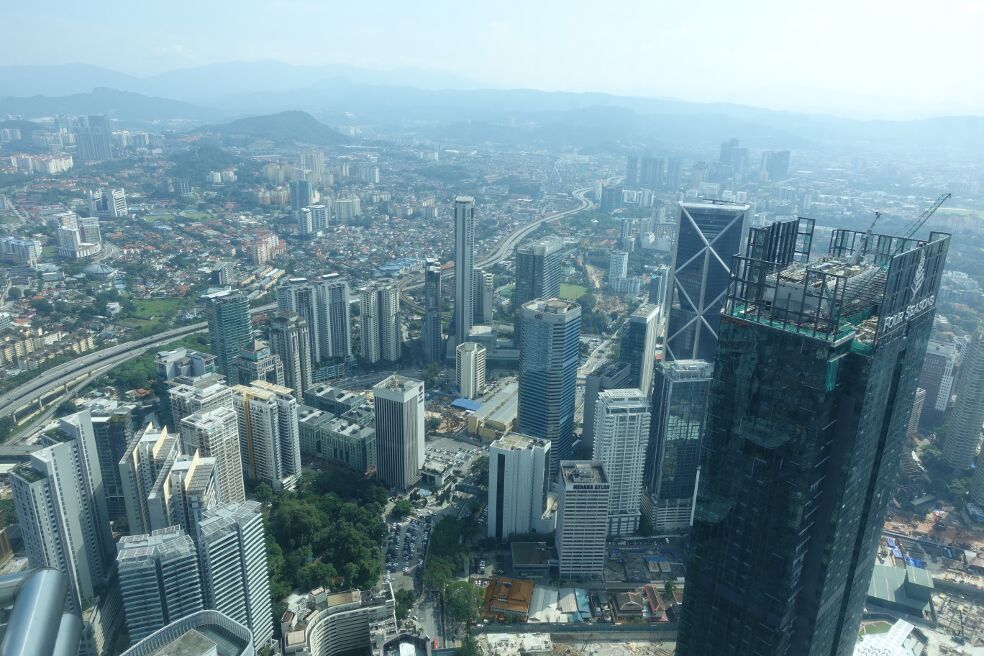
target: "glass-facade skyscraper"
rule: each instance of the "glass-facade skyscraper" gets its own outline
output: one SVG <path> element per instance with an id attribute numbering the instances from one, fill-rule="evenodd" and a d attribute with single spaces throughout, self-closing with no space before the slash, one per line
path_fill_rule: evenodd
<path id="1" fill-rule="evenodd" d="M 430 364 L 444 359 L 442 328 L 442 295 L 441 278 L 442 274 L 439 261 L 435 259 L 427 259 L 424 265 L 424 313 L 422 318 L 421 339 L 425 360 Z"/>
<path id="2" fill-rule="evenodd" d="M 658 306 L 651 304 L 643 304 L 636 309 L 629 318 L 620 343 L 619 360 L 632 366 L 628 387 L 638 388 L 648 397 L 652 388 L 661 310 Z"/>
<path id="3" fill-rule="evenodd" d="M 827 258 L 794 262 L 795 243 L 780 245 L 768 259 L 736 256 L 722 318 L 701 461 L 701 474 L 677 647 L 677 656 L 743 655 L 847 656 L 853 653 L 887 507 L 895 486 L 920 371 L 933 323 L 935 304 L 950 236 L 932 232 L 927 242 L 835 229 Z"/>
<path id="4" fill-rule="evenodd" d="M 652 413 L 644 477 L 644 491 L 643 507 L 657 534 L 677 532 L 689 528 L 693 515 L 693 502 L 697 484 L 701 442 L 704 432 L 709 393 L 713 372 L 713 364 L 700 360 L 678 360 L 660 363 L 655 372 L 652 399 Z"/>
<path id="5" fill-rule="evenodd" d="M 474 198 L 469 196 L 456 196 L 454 203 L 455 235 L 455 295 L 454 306 L 455 346 L 467 341 L 473 324 L 474 306 L 473 278 L 474 274 L 475 204 Z"/>
<path id="6" fill-rule="evenodd" d="M 667 359 L 699 359 L 713 361 L 717 344 L 720 313 L 728 286 L 732 256 L 739 252 L 744 225 L 749 205 L 706 203 L 680 203 L 676 243 L 670 286 L 666 294 L 669 307 L 666 352 Z"/>
<path id="7" fill-rule="evenodd" d="M 218 371 L 229 380 L 233 380 L 232 364 L 243 348 L 251 340 L 252 330 L 249 312 L 249 299 L 239 291 L 226 289 L 204 294 L 211 349 L 215 356 Z"/>
<path id="8" fill-rule="evenodd" d="M 578 303 L 555 299 L 530 301 L 522 307 L 522 328 L 520 349 L 517 430 L 522 433 L 551 441 L 551 475 L 556 474 L 560 461 L 571 459 L 573 452 L 573 432 L 577 371 L 579 362 L 581 309 Z"/>
<path id="9" fill-rule="evenodd" d="M 552 236 L 533 243 L 517 247 L 515 254 L 515 283 L 513 292 L 512 305 L 515 314 L 514 323 L 514 344 L 519 345 L 519 332 L 521 328 L 521 308 L 525 303 L 540 298 L 554 298 L 560 295 L 561 274 L 560 269 L 563 246 L 563 241 L 560 237 Z"/>

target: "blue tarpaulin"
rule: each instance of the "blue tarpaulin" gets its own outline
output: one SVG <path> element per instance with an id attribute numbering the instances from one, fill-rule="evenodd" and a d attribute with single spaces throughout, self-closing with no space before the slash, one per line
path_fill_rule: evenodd
<path id="1" fill-rule="evenodd" d="M 890 537 L 886 541 L 888 547 L 893 549 L 897 547 L 897 544 L 895 539 Z"/>
<path id="2" fill-rule="evenodd" d="M 895 558 L 900 559 L 903 557 L 901 550 L 896 547 L 891 550 L 892 553 Z"/>
<path id="3" fill-rule="evenodd" d="M 452 407 L 474 412 L 478 410 L 481 406 L 481 403 L 476 401 L 463 398 L 459 398 L 451 403 Z"/>

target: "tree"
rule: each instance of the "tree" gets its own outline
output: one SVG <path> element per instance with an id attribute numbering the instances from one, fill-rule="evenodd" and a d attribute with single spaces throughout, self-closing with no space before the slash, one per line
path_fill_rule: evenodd
<path id="1" fill-rule="evenodd" d="M 448 616 L 452 622 L 459 624 L 470 624 L 478 620 L 484 594 L 482 589 L 474 585 L 470 580 L 452 582 L 445 588 L 445 605 Z"/>
<path id="2" fill-rule="evenodd" d="M 12 286 L 9 290 L 7 295 L 9 299 L 14 300 L 20 300 L 23 296 L 23 292 L 20 287 Z"/>
<path id="3" fill-rule="evenodd" d="M 437 431 L 441 425 L 441 420 L 435 417 L 431 417 L 426 420 L 426 431 L 431 432 Z"/>
<path id="4" fill-rule="evenodd" d="M 443 592 L 449 583 L 453 578 L 453 566 L 450 560 L 439 557 L 433 557 L 428 559 L 422 579 L 424 586 L 429 589 Z"/>
<path id="5" fill-rule="evenodd" d="M 413 507 L 411 503 L 405 499 L 399 499 L 394 505 L 392 513 L 395 518 L 401 519 L 406 517 L 412 513 Z"/>
<path id="6" fill-rule="evenodd" d="M 467 634 L 464 638 L 460 646 L 456 652 L 456 656 L 482 656 L 476 640 L 471 634 Z"/>
<path id="7" fill-rule="evenodd" d="M 424 383 L 427 389 L 433 388 L 440 373 L 440 366 L 436 363 L 430 363 L 421 372 Z"/>
<path id="8" fill-rule="evenodd" d="M 477 476 L 479 480 L 487 480 L 489 469 L 489 458 L 486 454 L 478 457 L 472 466 L 471 471 Z"/>
<path id="9" fill-rule="evenodd" d="M 9 416 L 0 418 L 0 443 L 5 442 L 10 436 L 16 427 L 16 423 L 12 417 Z"/>
<path id="10" fill-rule="evenodd" d="M 400 621 L 405 620 L 409 615 L 417 598 L 412 590 L 402 589 L 395 592 L 396 610 L 396 618 Z"/>
<path id="11" fill-rule="evenodd" d="M 664 584 L 664 591 L 666 595 L 672 597 L 675 590 L 675 585 L 673 581 L 667 580 Z"/>

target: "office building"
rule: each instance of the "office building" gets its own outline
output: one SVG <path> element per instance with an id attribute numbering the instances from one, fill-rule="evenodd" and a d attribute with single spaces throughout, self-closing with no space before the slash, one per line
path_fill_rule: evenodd
<path id="1" fill-rule="evenodd" d="M 283 364 L 279 356 L 272 352 L 269 344 L 261 340 L 252 339 L 232 362 L 233 381 L 235 384 L 246 385 L 254 381 L 260 380 L 280 385 L 284 385 L 285 375 Z"/>
<path id="2" fill-rule="evenodd" d="M 43 249 L 42 243 L 36 239 L 25 239 L 12 236 L 0 237 L 0 258 L 4 263 L 27 266 L 33 268 L 37 267 L 42 255 Z"/>
<path id="3" fill-rule="evenodd" d="M 350 296 L 348 283 L 337 274 L 333 273 L 316 277 L 312 282 L 316 312 L 316 333 L 318 341 L 318 362 L 325 362 L 338 359 L 350 360 L 353 356 L 351 342 Z"/>
<path id="4" fill-rule="evenodd" d="M 298 421 L 298 403 L 289 388 L 263 381 L 256 381 L 251 386 L 239 385 L 232 388 L 235 408 L 237 413 L 243 470 L 246 477 L 253 482 L 265 482 L 274 490 L 295 488 L 301 474 L 300 443 Z"/>
<path id="5" fill-rule="evenodd" d="M 373 387 L 377 459 L 377 479 L 388 487 L 403 491 L 408 489 L 419 480 L 419 470 L 424 465 L 425 445 L 425 400 L 424 383 L 393 374 Z"/>
<path id="6" fill-rule="evenodd" d="M 559 297 L 560 293 L 562 252 L 564 244 L 560 237 L 547 237 L 537 242 L 517 247 L 515 254 L 515 281 L 512 300 L 512 307 L 515 315 L 514 332 L 514 343 L 519 345 L 519 337 L 521 308 L 527 302 L 538 299 Z"/>
<path id="7" fill-rule="evenodd" d="M 750 235 L 748 256 L 735 257 L 732 283 L 724 305 L 700 466 L 700 479 L 677 647 L 680 656 L 720 654 L 788 654 L 845 656 L 853 653 L 887 509 L 896 484 L 920 370 L 933 323 L 935 305 L 950 236 L 932 232 L 927 242 L 835 229 L 826 259 L 794 261 L 798 240 L 789 240 L 765 257 L 755 257 L 755 235 Z"/>
<path id="8" fill-rule="evenodd" d="M 309 328 L 307 322 L 296 313 L 290 312 L 276 316 L 270 320 L 269 335 L 272 352 L 278 356 L 283 366 L 283 384 L 293 390 L 295 397 L 302 400 L 304 392 L 312 385 L 312 360 L 310 354 Z"/>
<path id="9" fill-rule="evenodd" d="M 632 369 L 631 365 L 626 362 L 603 362 L 593 371 L 585 376 L 585 389 L 583 403 L 582 442 L 588 447 L 593 447 L 594 437 L 595 412 L 599 392 L 606 390 L 632 388 L 630 384 Z"/>
<path id="10" fill-rule="evenodd" d="M 731 273 L 732 257 L 740 251 L 743 230 L 749 205 L 702 203 L 680 203 L 678 222 L 670 284 L 667 293 L 669 308 L 667 322 L 666 359 L 693 359 L 714 360 L 720 315 Z"/>
<path id="11" fill-rule="evenodd" d="M 109 160 L 113 159 L 112 140 L 112 131 L 110 121 L 106 116 L 88 116 L 79 118 L 79 124 L 75 134 L 77 149 L 77 154 L 80 160 L 85 163 Z"/>
<path id="12" fill-rule="evenodd" d="M 342 466 L 367 476 L 375 475 L 377 465 L 376 434 L 373 426 L 362 423 L 350 414 L 337 415 L 329 411 L 301 405 L 298 411 L 299 434 L 301 454 L 322 459 L 331 464 Z M 375 418 L 370 408 L 369 419 Z"/>
<path id="13" fill-rule="evenodd" d="M 942 448 L 942 461 L 954 470 L 965 471 L 972 467 L 981 443 L 981 431 L 984 424 L 984 332 L 979 330 L 963 350 L 959 372 L 955 385 L 956 399 L 946 432 Z"/>
<path id="14" fill-rule="evenodd" d="M 273 623 L 263 522 L 260 503 L 252 500 L 239 503 L 222 505 L 207 513 L 200 525 L 200 534 L 198 539 L 199 557 L 204 585 L 206 607 L 217 611 L 250 628 L 257 644 L 263 644 L 273 636 Z"/>
<path id="15" fill-rule="evenodd" d="M 200 456 L 200 451 L 196 449 L 191 455 L 179 455 L 168 463 L 166 469 L 160 472 L 147 498 L 147 504 L 149 519 L 149 530 L 154 531 L 177 525 L 189 535 L 197 536 L 199 526 L 206 512 L 216 507 L 219 503 L 216 458 Z"/>
<path id="16" fill-rule="evenodd" d="M 927 397 L 922 419 L 924 427 L 931 430 L 942 425 L 952 396 L 955 376 L 957 369 L 957 350 L 951 340 L 947 342 L 931 340 L 928 346 L 918 386 L 926 390 Z"/>
<path id="17" fill-rule="evenodd" d="M 457 387 L 461 398 L 474 399 L 478 397 L 485 387 L 486 371 L 486 348 L 474 342 L 466 342 L 456 346 L 456 365 L 455 370 Z"/>
<path id="18" fill-rule="evenodd" d="M 401 358 L 402 329 L 399 305 L 399 289 L 395 284 L 378 284 L 360 290 L 361 355 L 370 365 L 381 361 L 396 362 Z"/>
<path id="19" fill-rule="evenodd" d="M 118 568 L 120 589 L 124 608 L 128 636 L 131 644 L 135 644 L 154 632 L 172 622 L 203 609 L 203 596 L 196 548 L 191 538 L 178 527 L 172 526 L 152 533 L 124 536 L 118 541 L 116 561 Z"/>
<path id="20" fill-rule="evenodd" d="M 323 204 L 315 204 L 305 208 L 309 213 L 311 218 L 313 230 L 315 234 L 321 234 L 329 227 L 329 208 Z"/>
<path id="21" fill-rule="evenodd" d="M 57 256 L 68 259 L 82 259 L 96 255 L 101 252 L 102 244 L 98 218 L 94 217 L 79 218 L 74 212 L 64 212 L 54 217 L 58 222 L 58 227 L 56 232 L 57 250 Z"/>
<path id="22" fill-rule="evenodd" d="M 182 419 L 180 427 L 183 448 L 186 453 L 193 453 L 197 450 L 203 456 L 214 458 L 217 467 L 218 491 L 218 500 L 222 503 L 238 503 L 245 499 L 242 462 L 240 448 L 237 413 L 232 407 L 224 406 L 211 410 L 199 411 Z"/>
<path id="23" fill-rule="evenodd" d="M 195 378 L 215 372 L 215 356 L 209 353 L 205 353 L 181 347 L 170 351 L 162 351 L 157 353 L 155 359 L 157 374 L 162 380 L 170 380 L 180 377 Z"/>
<path id="24" fill-rule="evenodd" d="M 149 533 L 152 529 L 147 499 L 162 472 L 166 472 L 180 453 L 180 442 L 176 435 L 169 433 L 166 427 L 158 428 L 149 423 L 131 441 L 117 466 L 120 480 L 129 533 L 136 534 Z"/>
<path id="25" fill-rule="evenodd" d="M 630 315 L 620 343 L 619 360 L 631 365 L 631 373 L 628 387 L 638 388 L 648 397 L 652 389 L 653 371 L 656 361 L 661 309 L 654 304 L 643 304 Z"/>
<path id="26" fill-rule="evenodd" d="M 785 179 L 788 175 L 791 153 L 786 149 L 781 151 L 767 151 L 763 152 L 761 169 L 768 175 L 769 181 L 779 181 Z"/>
<path id="27" fill-rule="evenodd" d="M 488 537 L 503 541 L 515 534 L 528 534 L 542 530 L 548 495 L 549 484 L 550 442 L 510 431 L 490 445 L 488 491 Z"/>
<path id="28" fill-rule="evenodd" d="M 90 216 L 97 216 L 107 218 L 119 218 L 127 216 L 128 212 L 126 200 L 125 190 L 121 188 L 119 189 L 105 188 L 106 189 L 89 190 L 88 194 L 89 212 Z"/>
<path id="29" fill-rule="evenodd" d="M 704 433 L 713 367 L 711 363 L 698 360 L 679 360 L 660 364 L 655 373 L 649 441 L 644 472 L 644 489 L 643 508 L 657 535 L 661 535 L 686 531 L 692 523 L 699 468 L 701 443 Z"/>
<path id="30" fill-rule="evenodd" d="M 454 204 L 455 238 L 455 295 L 454 306 L 455 346 L 467 341 L 473 323 L 474 305 L 473 277 L 474 272 L 475 208 L 474 198 L 467 196 L 456 196 Z"/>
<path id="31" fill-rule="evenodd" d="M 517 431 L 525 434 L 551 441 L 551 473 L 555 475 L 559 461 L 569 459 L 573 454 L 573 428 L 577 373 L 580 351 L 580 325 L 581 309 L 577 303 L 556 299 L 530 301 L 522 307 L 522 328 L 520 350 Z"/>
<path id="32" fill-rule="evenodd" d="M 445 352 L 443 344 L 442 321 L 442 286 L 441 281 L 442 273 L 439 261 L 435 259 L 426 259 L 424 267 L 424 313 L 422 318 L 421 335 L 422 346 L 425 360 L 429 363 L 435 363 L 443 360 Z"/>
<path id="33" fill-rule="evenodd" d="M 486 272 L 477 267 L 473 272 L 473 324 L 491 324 L 493 319 L 495 289 L 494 284 L 494 275 L 490 272 Z"/>
<path id="34" fill-rule="evenodd" d="M 600 211 L 610 214 L 623 208 L 623 187 L 619 184 L 604 184 L 602 188 L 600 200 Z"/>
<path id="35" fill-rule="evenodd" d="M 612 536 L 627 536 L 635 533 L 639 529 L 641 492 L 650 421 L 650 410 L 647 396 L 640 389 L 619 389 L 600 392 L 596 403 L 593 454 L 593 459 L 603 464 L 610 488 L 610 499 L 608 515 L 608 534 Z"/>
<path id="36" fill-rule="evenodd" d="M 94 435 L 88 410 L 60 418 L 46 428 L 39 441 L 44 447 L 31 453 L 30 460 L 14 467 L 9 477 L 24 549 L 31 567 L 57 569 L 68 577 L 68 607 L 79 616 L 87 606 L 97 602 L 97 594 L 105 585 L 110 576 L 113 547 Z"/>
<path id="37" fill-rule="evenodd" d="M 295 216 L 299 214 L 301 210 L 313 204 L 315 199 L 314 194 L 314 189 L 312 183 L 306 180 L 294 180 L 289 183 L 289 190 L 291 209 Z"/>
<path id="38" fill-rule="evenodd" d="M 566 460 L 559 463 L 560 494 L 556 536 L 559 574 L 561 578 L 601 578 L 604 574 L 608 528 L 608 517 L 610 486 L 602 463 L 589 461 L 572 461 Z"/>
<path id="39" fill-rule="evenodd" d="M 913 406 L 907 431 L 907 436 L 911 438 L 918 437 L 919 431 L 919 425 L 926 398 L 926 390 L 917 387 L 914 399 Z"/>
<path id="40" fill-rule="evenodd" d="M 232 397 L 230 389 L 224 382 L 223 376 L 213 373 L 194 378 L 180 378 L 175 380 L 168 389 L 169 404 L 174 426 L 180 430 L 182 418 L 201 411 L 208 411 L 223 407 L 232 408 Z"/>
<path id="41" fill-rule="evenodd" d="M 233 361 L 252 338 L 252 329 L 249 312 L 249 299 L 239 291 L 226 289 L 207 293 L 202 296 L 205 301 L 208 330 L 212 353 L 216 356 L 216 370 L 229 380 L 234 380 L 232 366 Z"/>
<path id="42" fill-rule="evenodd" d="M 127 519 L 123 487 L 118 464 L 134 438 L 136 425 L 136 405 L 101 399 L 97 399 L 86 404 L 89 410 L 93 429 L 109 519 L 113 522 L 124 523 Z"/>
<path id="43" fill-rule="evenodd" d="M 396 606 L 391 584 L 385 583 L 374 590 L 332 592 L 324 588 L 315 589 L 289 607 L 281 622 L 281 653 L 285 656 L 330 656 L 337 654 L 405 655 L 427 653 L 429 648 L 397 651 L 383 650 L 382 645 L 397 635 Z"/>
<path id="44" fill-rule="evenodd" d="M 608 281 L 609 287 L 615 287 L 617 282 L 628 277 L 628 252 L 621 250 L 612 250 L 609 258 Z"/>
<path id="45" fill-rule="evenodd" d="M 648 302 L 659 307 L 664 310 L 666 304 L 668 283 L 670 275 L 668 267 L 664 266 L 659 266 L 651 273 L 648 294 Z"/>
<path id="46" fill-rule="evenodd" d="M 162 656 L 166 654 L 180 654 L 184 656 L 255 656 L 256 652 L 252 632 L 244 625 L 215 610 L 202 610 L 177 620 L 153 633 L 124 651 L 121 656 Z"/>

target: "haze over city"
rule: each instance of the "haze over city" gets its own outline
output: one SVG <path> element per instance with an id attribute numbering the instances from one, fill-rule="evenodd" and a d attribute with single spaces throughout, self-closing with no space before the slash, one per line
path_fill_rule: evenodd
<path id="1" fill-rule="evenodd" d="M 343 4 L 296 0 L 145 3 L 43 1 L 4 8 L 0 70 L 0 656 L 984 656 L 984 29 L 984 0 L 780 2 L 449 2 Z"/>

